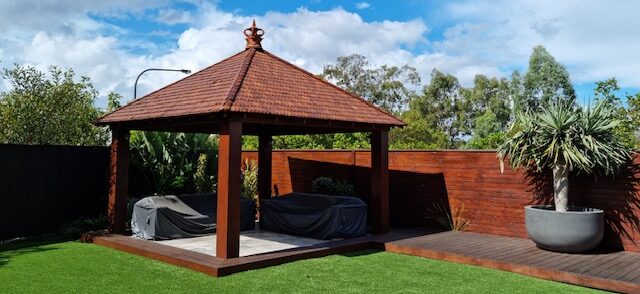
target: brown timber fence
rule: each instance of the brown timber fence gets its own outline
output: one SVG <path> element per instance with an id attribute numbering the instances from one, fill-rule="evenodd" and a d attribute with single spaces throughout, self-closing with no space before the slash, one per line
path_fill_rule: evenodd
<path id="1" fill-rule="evenodd" d="M 515 237 L 526 237 L 523 206 L 548 201 L 551 194 L 549 177 L 529 177 L 521 171 L 513 171 L 506 164 L 502 174 L 495 151 L 469 151 L 451 150 L 447 151 L 391 151 L 389 155 L 390 181 L 390 213 L 392 224 L 398 226 L 433 225 L 433 204 L 438 203 L 448 206 L 454 203 L 461 203 L 465 206 L 463 216 L 470 221 L 469 231 Z M 640 157 L 636 157 L 630 171 L 614 179 L 600 179 L 596 181 L 591 177 L 573 177 L 571 181 L 570 200 L 573 204 L 600 208 L 606 210 L 606 226 L 605 245 L 617 249 L 640 252 L 640 231 L 639 227 L 640 209 L 640 173 L 635 165 L 640 165 Z M 304 151 L 285 150 L 273 152 L 273 183 L 281 195 L 290 192 L 310 192 L 312 180 L 322 175 L 349 181 L 354 184 L 359 196 L 367 199 L 369 195 L 369 179 L 370 153 L 366 151 Z M 242 157 L 257 160 L 257 152 L 245 151 Z"/>

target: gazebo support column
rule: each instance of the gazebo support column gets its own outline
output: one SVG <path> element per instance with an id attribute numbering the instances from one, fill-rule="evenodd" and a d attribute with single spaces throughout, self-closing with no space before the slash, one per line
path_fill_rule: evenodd
<path id="1" fill-rule="evenodd" d="M 267 199 L 271 197 L 272 167 L 272 139 L 271 135 L 265 135 L 259 135 L 258 167 L 258 190 L 259 200 L 263 199 Z"/>
<path id="2" fill-rule="evenodd" d="M 240 212 L 241 164 L 241 149 L 242 123 L 237 121 L 232 121 L 227 119 L 220 123 L 219 144 L 218 169 L 217 200 L 217 219 L 216 242 L 216 256 L 223 259 L 239 257 L 240 225 Z"/>
<path id="3" fill-rule="evenodd" d="M 388 160 L 388 131 L 375 131 L 371 133 L 371 207 L 372 215 L 371 217 L 373 233 L 380 234 L 388 232 L 390 227 L 389 220 L 389 183 Z"/>
<path id="4" fill-rule="evenodd" d="M 126 219 L 128 184 L 129 154 L 129 130 L 112 127 L 112 140 L 110 148 L 110 175 L 107 213 L 109 225 L 108 230 L 113 233 L 123 234 L 126 230 Z"/>

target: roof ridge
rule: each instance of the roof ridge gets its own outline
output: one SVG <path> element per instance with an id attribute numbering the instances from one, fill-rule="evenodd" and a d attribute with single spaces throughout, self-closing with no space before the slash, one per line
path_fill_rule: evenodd
<path id="1" fill-rule="evenodd" d="M 145 95 L 141 97 L 128 102 L 128 103 L 123 106 L 113 110 L 103 115 L 96 120 L 98 122 L 113 113 L 131 105 L 136 103 L 153 94 L 162 90 L 187 78 L 202 74 L 202 72 L 228 60 L 241 54 L 246 52 L 246 50 L 243 50 L 224 59 L 218 62 L 204 68 L 186 77 L 179 79 Z"/>
<path id="2" fill-rule="evenodd" d="M 264 53 L 270 56 L 299 71 L 312 77 L 317 80 L 334 88 L 364 103 L 368 106 L 382 113 L 383 114 L 388 116 L 399 122 L 403 125 L 406 125 L 406 123 L 400 119 L 386 111 L 374 105 L 370 102 L 361 97 L 356 95 L 329 82 L 287 61 L 265 50 L 260 50 Z"/>
<path id="3" fill-rule="evenodd" d="M 258 49 L 254 48 L 249 48 L 244 51 L 249 51 L 246 56 L 236 78 L 229 91 L 228 95 L 225 99 L 225 101 L 222 106 L 222 111 L 228 111 L 232 108 L 233 103 L 236 99 L 240 89 L 246 76 L 251 63 L 255 54 Z"/>

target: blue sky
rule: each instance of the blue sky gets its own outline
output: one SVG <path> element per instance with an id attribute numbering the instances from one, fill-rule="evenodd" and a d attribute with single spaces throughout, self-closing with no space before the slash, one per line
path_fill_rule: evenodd
<path id="1" fill-rule="evenodd" d="M 456 75 L 464 85 L 470 85 L 475 74 L 504 77 L 514 70 L 525 70 L 532 46 L 542 44 L 568 69 L 581 100 L 586 103 L 592 96 L 593 81 L 617 77 L 625 92 L 636 93 L 640 87 L 640 38 L 640 19 L 636 14 L 640 9 L 640 2 L 631 0 L 614 2 L 589 0 L 491 1 L 470 0 L 458 1 L 334 1 L 321 0 L 289 1 L 206 1 L 202 0 L 168 1 L 129 0 L 93 1 L 57 0 L 44 2 L 33 0 L 2 0 L 0 4 L 0 66 L 9 68 L 13 63 L 28 64 L 44 69 L 51 65 L 74 68 L 79 74 L 89 76 L 103 96 L 97 104 L 104 105 L 104 97 L 110 91 L 117 92 L 130 99 L 135 76 L 142 70 L 149 67 L 187 68 L 196 71 L 244 48 L 242 30 L 254 18 L 266 32 L 264 45 L 266 49 L 313 72 L 318 72 L 337 57 L 354 53 L 365 55 L 372 64 L 410 65 L 418 69 L 425 85 L 433 68 Z M 177 73 L 150 73 L 140 80 L 139 91 L 144 94 L 184 76 Z M 7 90 L 9 85 L 0 83 L 0 90 Z"/>

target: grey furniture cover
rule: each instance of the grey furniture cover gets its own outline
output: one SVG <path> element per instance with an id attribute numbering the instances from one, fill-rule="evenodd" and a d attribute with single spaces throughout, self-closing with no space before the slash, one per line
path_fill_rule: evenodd
<path id="1" fill-rule="evenodd" d="M 217 199 L 214 194 L 204 193 L 202 194 L 185 194 L 178 196 L 171 195 L 146 197 L 134 203 L 131 224 L 133 234 L 140 238 L 157 240 L 199 236 L 216 233 Z M 250 230 L 255 228 L 255 202 L 241 198 L 240 207 L 241 218 L 240 223 L 241 230 Z"/>
<path id="2" fill-rule="evenodd" d="M 353 197 L 300 193 L 292 193 L 284 196 L 261 200 L 260 207 L 260 228 L 267 230 L 289 234 L 321 239 L 347 238 L 365 235 L 367 231 L 367 206 L 363 200 Z"/>

